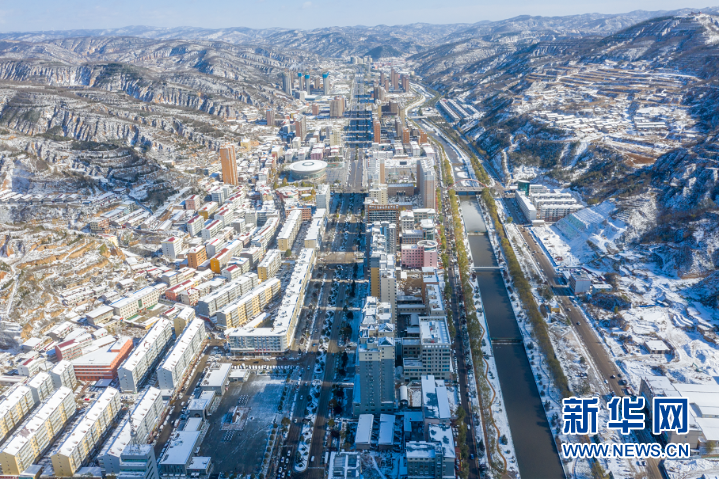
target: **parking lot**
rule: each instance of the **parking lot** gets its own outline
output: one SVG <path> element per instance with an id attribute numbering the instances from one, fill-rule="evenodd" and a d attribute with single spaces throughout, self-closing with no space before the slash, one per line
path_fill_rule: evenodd
<path id="1" fill-rule="evenodd" d="M 223 472 L 227 474 L 259 474 L 272 423 L 276 417 L 279 424 L 280 417 L 277 410 L 284 385 L 285 376 L 271 376 L 267 374 L 252 374 L 245 383 L 237 382 L 231 383 L 215 413 L 210 418 L 210 428 L 200 450 L 200 455 L 212 457 L 215 472 Z M 235 407 L 247 408 L 243 430 L 222 429 L 223 424 L 228 412 L 232 413 Z"/>

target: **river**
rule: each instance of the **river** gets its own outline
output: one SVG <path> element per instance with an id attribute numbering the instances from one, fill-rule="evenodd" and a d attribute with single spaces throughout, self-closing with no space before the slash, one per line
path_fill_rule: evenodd
<path id="1" fill-rule="evenodd" d="M 477 280 L 484 306 L 494 356 L 520 472 L 522 479 L 563 479 L 564 474 L 540 397 L 523 344 L 523 340 L 499 269 L 477 273 Z M 497 266 L 497 261 L 486 233 L 486 227 L 475 197 L 460 200 L 467 231 L 471 233 L 468 238 L 475 266 Z"/>

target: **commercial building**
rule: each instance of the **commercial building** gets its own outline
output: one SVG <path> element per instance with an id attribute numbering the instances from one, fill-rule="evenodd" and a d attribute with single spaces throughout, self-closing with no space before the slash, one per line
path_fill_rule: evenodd
<path id="1" fill-rule="evenodd" d="M 359 479 L 361 476 L 362 468 L 359 453 L 355 452 L 339 452 L 331 451 L 330 455 L 328 473 L 328 479 Z"/>
<path id="2" fill-rule="evenodd" d="M 443 453 L 442 447 L 439 443 L 426 441 L 408 441 L 405 446 L 405 450 L 407 467 L 407 479 L 442 479 L 442 474 Z"/>
<path id="3" fill-rule="evenodd" d="M 122 455 L 133 442 L 133 427 L 134 429 L 134 441 L 137 445 L 146 443 L 151 433 L 155 430 L 162 415 L 165 403 L 162 399 L 162 395 L 159 389 L 151 387 L 140 397 L 131 413 L 131 417 L 126 417 L 122 423 L 116 428 L 112 436 L 108 439 L 98 455 L 97 459 L 105 474 L 118 474 L 122 469 Z"/>
<path id="4" fill-rule="evenodd" d="M 76 405 L 73 391 L 62 386 L 50 396 L 39 408 L 0 449 L 0 463 L 4 475 L 18 475 L 22 473 L 37 460 L 40 456 L 50 445 L 76 411 Z"/>
<path id="5" fill-rule="evenodd" d="M 359 450 L 366 450 L 371 448 L 371 441 L 374 418 L 374 414 L 359 414 L 358 418 L 358 422 L 355 434 L 355 447 Z"/>
<path id="6" fill-rule="evenodd" d="M 570 275 L 569 280 L 569 284 L 574 294 L 583 294 L 589 292 L 592 286 L 591 278 L 583 271 L 578 269 L 574 269 Z"/>
<path id="7" fill-rule="evenodd" d="M 437 268 L 438 264 L 438 243 L 435 241 L 420 240 L 417 244 L 401 244 L 401 250 L 402 266 L 409 268 L 422 268 L 426 267 Z"/>
<path id="8" fill-rule="evenodd" d="M 237 162 L 235 148 L 233 144 L 224 144 L 220 149 L 220 156 L 222 172 L 222 180 L 224 184 L 238 185 Z"/>
<path id="9" fill-rule="evenodd" d="M 157 370 L 159 388 L 174 390 L 184 379 L 189 367 L 195 360 L 201 352 L 203 343 L 207 335 L 203 319 L 194 318 L 186 327 L 170 352 Z"/>
<path id="10" fill-rule="evenodd" d="M 450 425 L 452 419 L 446 387 L 443 380 L 437 380 L 431 375 L 421 377 L 422 405 L 422 410 L 424 421 L 425 432 L 429 430 L 430 425 Z"/>
<path id="11" fill-rule="evenodd" d="M 321 182 L 326 178 L 327 162 L 317 159 L 310 159 L 312 160 L 299 161 L 291 164 L 289 168 L 292 180 L 297 181 L 305 180 Z"/>
<path id="12" fill-rule="evenodd" d="M 330 118 L 342 118 L 344 115 L 345 102 L 343 97 L 337 97 L 337 98 L 330 100 Z"/>
<path id="13" fill-rule="evenodd" d="M 177 431 L 171 438 L 165 453 L 160 458 L 160 472 L 163 476 L 176 477 L 190 477 L 189 469 L 194 457 L 194 451 L 200 444 L 200 437 L 202 433 L 199 431 Z"/>
<path id="14" fill-rule="evenodd" d="M 218 396 L 223 395 L 229 384 L 229 374 L 232 367 L 232 363 L 220 363 L 211 367 L 209 372 L 200 385 L 202 391 L 213 391 Z"/>
<path id="15" fill-rule="evenodd" d="M 528 187 L 520 189 L 515 192 L 515 198 L 526 219 L 530 221 L 538 220 L 548 222 L 556 222 L 568 215 L 585 208 L 569 193 L 565 193 L 558 190 L 551 190 L 542 185 L 527 185 Z"/>
<path id="16" fill-rule="evenodd" d="M 147 444 L 130 443 L 122 452 L 120 458 L 120 470 L 116 475 L 116 479 L 158 479 L 159 475 L 156 458 L 154 452 L 154 446 Z"/>
<path id="17" fill-rule="evenodd" d="M 120 393 L 117 389 L 107 387 L 104 391 L 90 408 L 81 421 L 76 425 L 57 450 L 51 457 L 53 468 L 56 476 L 67 477 L 72 477 L 75 473 L 91 456 L 93 452 L 102 441 L 107 431 L 111 428 L 121 408 Z"/>
<path id="18" fill-rule="evenodd" d="M 164 318 L 157 321 L 146 335 L 142 339 L 138 345 L 121 366 L 118 370 L 118 375 L 122 392 L 137 392 L 140 384 L 150 371 L 150 368 L 167 345 L 172 340 L 173 324 L 169 319 Z"/>
<path id="19" fill-rule="evenodd" d="M 680 443 L 689 444 L 692 449 L 698 449 L 700 445 L 719 441 L 719 431 L 717 427 L 719 420 L 717 412 L 719 408 L 719 386 L 715 383 L 694 384 L 682 383 L 673 383 L 667 376 L 646 376 L 641 380 L 640 393 L 645 399 L 650 419 L 653 419 L 655 413 L 653 401 L 655 397 L 678 398 L 686 398 L 689 404 L 687 410 L 686 425 L 688 430 L 686 434 L 680 434 L 675 431 L 662 431 L 663 440 L 667 443 Z"/>
<path id="20" fill-rule="evenodd" d="M 267 281 L 261 283 L 244 295 L 217 311 L 217 328 L 235 328 L 243 326 L 249 321 L 258 316 L 264 308 L 272 299 L 276 295 L 280 293 L 281 283 L 278 278 L 272 278 Z"/>
<path id="21" fill-rule="evenodd" d="M 113 379 L 117 377 L 117 372 L 120 366 L 130 353 L 133 347 L 133 341 L 129 338 L 121 338 L 108 346 L 104 346 L 79 358 L 72 360 L 75 376 L 82 381 L 96 381 L 102 379 Z"/>
<path id="22" fill-rule="evenodd" d="M 299 316 L 301 312 L 307 285 L 312 275 L 315 257 L 315 250 L 304 248 L 296 261 L 292 275 L 286 289 L 282 302 L 270 327 L 259 327 L 265 318 L 261 316 L 241 327 L 230 330 L 226 333 L 231 351 L 236 353 L 249 352 L 282 353 L 288 349 L 292 341 Z"/>
<path id="23" fill-rule="evenodd" d="M 399 220 L 400 208 L 399 204 L 390 204 L 382 205 L 371 202 L 365 204 L 365 218 L 367 224 L 378 222 L 387 221 L 387 222 L 397 224 Z"/>
<path id="24" fill-rule="evenodd" d="M 300 139 L 300 142 L 304 142 L 307 135 L 307 131 L 306 120 L 305 116 L 300 115 L 295 119 L 294 123 L 295 137 Z"/>
<path id="25" fill-rule="evenodd" d="M 72 363 L 67 360 L 60 360 L 53 368 L 50 372 L 53 382 L 54 388 L 57 389 L 61 387 L 66 387 L 72 390 L 74 390 L 77 385 L 77 380 Z"/>
<path id="26" fill-rule="evenodd" d="M 0 440 L 4 439 L 12 429 L 22 422 L 25 417 L 36 404 L 31 389 L 26 386 L 22 385 L 17 387 L 4 398 L 0 404 Z"/>
<path id="27" fill-rule="evenodd" d="M 263 259 L 258 266 L 258 273 L 259 281 L 262 282 L 266 281 L 274 277 L 277 273 L 281 265 L 282 253 L 281 249 L 268 250 L 268 251 Z M 278 245 L 279 243 L 279 236 L 278 238 Z"/>
<path id="28" fill-rule="evenodd" d="M 448 329 L 445 318 L 429 319 L 420 317 L 418 345 L 415 338 L 403 338 L 403 368 L 405 380 L 418 380 L 429 375 L 437 379 L 450 380 L 452 375 L 451 356 L 451 343 Z"/>

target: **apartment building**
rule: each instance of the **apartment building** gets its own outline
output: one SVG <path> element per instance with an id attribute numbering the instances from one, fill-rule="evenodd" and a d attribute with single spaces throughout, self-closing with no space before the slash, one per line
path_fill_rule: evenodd
<path id="1" fill-rule="evenodd" d="M 355 378 L 355 387 L 353 409 L 355 416 L 360 414 L 390 412 L 395 410 L 394 375 L 395 351 L 394 337 L 368 337 L 357 348 L 357 374 Z"/>
<path id="2" fill-rule="evenodd" d="M 6 395 L 5 399 L 0 402 L 0 440 L 4 439 L 13 428 L 22 422 L 25 417 L 36 404 L 31 390 L 28 386 L 20 385 Z"/>
<path id="3" fill-rule="evenodd" d="M 35 403 L 41 403 L 53 393 L 55 389 L 51 375 L 46 372 L 40 372 L 29 380 L 26 385 L 31 389 Z"/>
<path id="4" fill-rule="evenodd" d="M 191 268 L 196 269 L 207 260 L 207 256 L 206 249 L 203 245 L 199 245 L 189 249 L 186 254 L 188 262 L 188 266 Z"/>
<path id="5" fill-rule="evenodd" d="M 187 221 L 186 225 L 186 229 L 188 234 L 193 237 L 197 235 L 201 231 L 204 226 L 205 220 L 201 215 L 197 215 Z"/>
<path id="6" fill-rule="evenodd" d="M 189 368 L 201 351 L 203 343 L 207 336 L 205 329 L 205 325 L 203 319 L 195 318 L 187 325 L 178 339 L 170 352 L 157 370 L 158 378 L 158 382 L 161 389 L 167 389 L 174 390 L 183 380 Z"/>
<path id="7" fill-rule="evenodd" d="M 276 295 L 280 293 L 281 283 L 278 278 L 272 278 L 259 284 L 249 292 L 217 311 L 217 328 L 234 328 L 242 326 L 260 314 L 262 310 L 272 299 Z"/>
<path id="8" fill-rule="evenodd" d="M 284 224 L 277 237 L 278 250 L 285 251 L 292 248 L 292 246 L 301 227 L 302 223 L 302 211 L 296 209 L 289 212 Z"/>
<path id="9" fill-rule="evenodd" d="M 162 252 L 163 256 L 167 257 L 172 260 L 176 260 L 178 256 L 184 249 L 184 242 L 182 237 L 175 236 L 162 240 Z"/>
<path id="10" fill-rule="evenodd" d="M 258 271 L 259 281 L 263 282 L 275 276 L 281 265 L 282 257 L 282 248 L 267 251 L 265 256 L 258 266 Z"/>
<path id="11" fill-rule="evenodd" d="M 77 385 L 77 378 L 74 371 L 74 368 L 70 360 L 60 360 L 53 368 L 50 372 L 53 382 L 54 388 L 57 389 L 64 387 L 74 390 Z"/>
<path id="12" fill-rule="evenodd" d="M 134 350 L 123 363 L 118 370 L 118 375 L 122 392 L 137 393 L 139 385 L 149 372 L 152 365 L 171 340 L 173 331 L 173 323 L 168 319 L 163 318 L 157 321 Z"/>
<path id="13" fill-rule="evenodd" d="M 129 417 L 125 418 L 106 442 L 99 453 L 97 459 L 105 474 L 117 474 L 121 471 L 122 453 L 132 441 L 131 429 L 134 428 L 136 445 L 146 443 L 150 435 L 156 428 L 162 415 L 164 407 L 161 390 L 150 387 L 138 400 Z"/>
<path id="14" fill-rule="evenodd" d="M 80 422 L 76 425 L 51 457 L 53 468 L 56 476 L 65 477 L 72 477 L 79 468 L 88 461 L 94 451 L 102 441 L 105 435 L 110 428 L 121 409 L 120 392 L 116 389 L 108 387 L 93 404 Z"/>
<path id="15" fill-rule="evenodd" d="M 0 464 L 4 475 L 18 475 L 22 473 L 39 458 L 42 453 L 46 450 L 75 413 L 77 407 L 72 389 L 61 387 L 50 396 L 39 408 L 18 430 L 12 437 L 5 442 L 0 450 Z"/>
<path id="16" fill-rule="evenodd" d="M 315 250 L 304 248 L 295 263 L 295 267 L 280 305 L 270 327 L 259 327 L 264 320 L 262 315 L 241 327 L 226 330 L 226 334 L 231 351 L 236 353 L 249 352 L 281 353 L 287 350 L 291 344 L 304 301 L 304 295 L 314 267 Z"/>
<path id="17" fill-rule="evenodd" d="M 200 298 L 195 309 L 196 313 L 200 316 L 207 318 L 213 317 L 219 309 L 238 298 L 246 294 L 260 283 L 257 273 L 246 273 L 236 280 L 231 282 Z"/>

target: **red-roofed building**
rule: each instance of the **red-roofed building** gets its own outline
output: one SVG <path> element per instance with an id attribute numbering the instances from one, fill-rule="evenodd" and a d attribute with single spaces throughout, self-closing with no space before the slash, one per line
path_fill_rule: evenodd
<path id="1" fill-rule="evenodd" d="M 87 381 L 96 381 L 102 379 L 113 379 L 118 376 L 117 371 L 120 366 L 129 355 L 133 347 L 133 340 L 130 338 L 120 338 L 119 340 L 106 347 L 101 348 L 72 361 L 75 374 L 78 380 Z"/>

